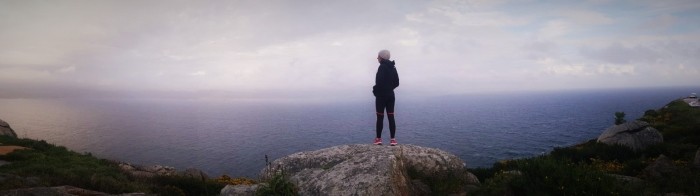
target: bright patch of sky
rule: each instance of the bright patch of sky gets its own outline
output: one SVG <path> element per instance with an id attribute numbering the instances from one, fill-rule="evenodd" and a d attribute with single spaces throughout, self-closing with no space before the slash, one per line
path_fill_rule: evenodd
<path id="1" fill-rule="evenodd" d="M 9 0 L 0 3 L 0 97 L 185 97 L 308 98 L 369 98 L 377 66 L 376 58 L 378 50 L 389 49 L 402 79 L 397 93 L 409 96 L 435 96 L 451 94 L 511 91 L 672 86 L 697 86 L 700 71 L 700 0 L 636 1 L 593 0 L 589 1 L 483 0 L 406 1 L 284 1 L 53 1 Z"/>

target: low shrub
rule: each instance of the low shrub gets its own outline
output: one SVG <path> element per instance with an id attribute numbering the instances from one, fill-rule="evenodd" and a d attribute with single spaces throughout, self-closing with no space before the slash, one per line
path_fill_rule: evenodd
<path id="1" fill-rule="evenodd" d="M 693 160 L 693 159 L 698 148 L 698 145 L 693 144 L 681 143 L 674 143 L 667 142 L 655 145 L 649 147 L 642 152 L 643 156 L 651 158 L 655 158 L 662 154 L 672 159 Z"/>
<path id="2" fill-rule="evenodd" d="M 39 186 L 59 186 L 68 185 L 103 192 L 115 194 L 136 192 L 153 193 L 160 195 L 218 195 L 224 184 L 211 180 L 204 181 L 194 178 L 179 176 L 160 176 L 149 179 L 135 179 L 121 171 L 116 163 L 105 159 L 100 159 L 88 154 L 80 154 L 69 150 L 64 147 L 57 146 L 41 141 L 4 137 L 0 137 L 0 143 L 8 145 L 16 145 L 31 148 L 30 150 L 20 150 L 1 156 L 0 160 L 12 161 L 12 164 L 0 166 L 0 174 L 5 174 L 11 179 L 9 183 L 4 182 L 0 185 L 0 189 L 8 189 L 25 188 Z"/>
<path id="3" fill-rule="evenodd" d="M 151 184 L 156 185 L 152 190 L 153 192 L 158 194 L 167 195 L 166 192 L 158 192 L 163 191 L 172 192 L 172 189 L 176 188 L 182 191 L 186 195 L 218 195 L 220 191 L 225 185 L 214 180 L 208 180 L 204 181 L 200 179 L 182 176 L 156 176 L 150 180 Z"/>
<path id="4" fill-rule="evenodd" d="M 490 167 L 492 168 L 469 168 L 468 171 L 473 174 L 479 179 L 483 181 L 484 180 L 490 178 L 491 178 L 495 175 L 498 170 L 494 169 L 494 167 Z"/>
<path id="5" fill-rule="evenodd" d="M 645 119 L 653 119 L 648 121 L 663 134 L 665 142 L 678 143 L 686 143 L 700 145 L 700 109 L 691 107 L 688 104 L 681 100 L 676 100 L 671 102 L 664 107 L 655 112 L 647 111 L 642 118 Z"/>
<path id="6" fill-rule="evenodd" d="M 627 147 L 619 145 L 610 145 L 602 143 L 599 143 L 595 140 L 590 140 L 584 143 L 569 147 L 559 148 L 555 148 L 550 154 L 554 157 L 561 159 L 565 159 L 573 161 L 575 163 L 585 162 L 590 163 L 592 159 L 607 161 L 614 161 L 623 162 L 637 158 L 640 154 Z"/>
<path id="7" fill-rule="evenodd" d="M 487 180 L 477 194 L 486 195 L 501 195 L 505 194 L 526 195 L 634 195 L 639 193 L 638 191 L 624 186 L 615 178 L 595 169 L 586 163 L 578 164 L 568 161 L 551 157 L 543 157 L 524 159 L 513 161 L 507 170 L 500 171 L 492 178 Z"/>
<path id="8" fill-rule="evenodd" d="M 263 196 L 269 196 L 273 195 L 278 196 L 294 196 L 299 194 L 295 187 L 284 174 L 284 172 L 280 172 L 275 174 L 263 184 L 260 187 L 256 192 L 256 195 Z"/>
<path id="9" fill-rule="evenodd" d="M 426 184 L 430 189 L 432 194 L 439 195 L 446 195 L 456 193 L 458 193 L 464 189 L 467 180 L 465 170 L 456 171 L 450 170 L 443 171 L 426 175 L 419 172 L 413 168 L 407 168 L 408 176 L 412 179 L 418 179 L 422 182 Z"/>
<path id="10" fill-rule="evenodd" d="M 81 154 L 68 150 L 64 147 L 55 146 L 42 141 L 1 137 L 0 141 L 4 144 L 17 145 L 31 148 L 31 150 L 19 150 L 0 157 L 0 159 L 14 162 L 0 167 L 0 173 L 4 173 L 19 176 L 31 176 L 37 178 L 36 182 L 25 181 L 32 184 L 17 184 L 13 187 L 2 187 L 6 189 L 15 188 L 23 188 L 34 185 L 34 183 L 49 186 L 55 186 L 68 185 L 110 193 L 143 192 L 146 187 L 134 182 L 126 175 L 122 173 L 114 163 L 88 155 Z"/>
<path id="11" fill-rule="evenodd" d="M 232 178 L 226 175 L 223 175 L 215 179 L 215 181 L 222 184 L 235 185 L 252 185 L 257 183 L 256 181 L 248 178 L 242 177 Z"/>

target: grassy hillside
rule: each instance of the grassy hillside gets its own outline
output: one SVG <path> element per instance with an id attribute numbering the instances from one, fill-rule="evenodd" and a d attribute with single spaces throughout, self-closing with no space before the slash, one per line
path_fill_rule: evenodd
<path id="1" fill-rule="evenodd" d="M 677 100 L 660 109 L 647 111 L 641 119 L 648 122 L 662 133 L 664 137 L 664 143 L 652 146 L 640 152 L 636 152 L 624 146 L 602 144 L 592 140 L 573 146 L 555 149 L 549 154 L 532 158 L 503 161 L 496 163 L 492 168 L 479 168 L 470 170 L 482 180 L 483 184 L 477 195 L 638 195 L 674 193 L 680 193 L 690 195 L 700 195 L 700 169 L 692 167 L 692 163 L 695 153 L 700 145 L 700 109 L 691 107 L 682 101 Z M 651 174 L 644 169 L 648 167 L 662 154 L 672 160 L 668 170 L 660 176 Z"/>
<path id="2" fill-rule="evenodd" d="M 224 184 L 212 180 L 204 181 L 186 177 L 174 176 L 164 176 L 147 179 L 132 177 L 121 171 L 116 162 L 97 158 L 89 154 L 82 154 L 71 151 L 64 147 L 52 145 L 46 142 L 27 139 L 18 139 L 0 135 L 0 142 L 4 145 L 14 145 L 32 148 L 28 150 L 20 150 L 4 155 L 0 155 L 0 160 L 10 161 L 11 164 L 0 166 L 0 190 L 46 186 L 57 186 L 68 185 L 103 192 L 115 194 L 136 192 L 151 193 L 162 195 L 217 195 Z"/>

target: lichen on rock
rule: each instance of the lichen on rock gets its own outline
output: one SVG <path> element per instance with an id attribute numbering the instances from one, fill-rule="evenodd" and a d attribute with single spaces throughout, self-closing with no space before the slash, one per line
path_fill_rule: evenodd
<path id="1" fill-rule="evenodd" d="M 261 179 L 271 178 L 274 174 L 283 173 L 289 177 L 290 181 L 296 185 L 300 195 L 422 195 L 427 194 L 424 186 L 414 186 L 418 184 L 431 184 L 425 179 L 436 180 L 454 180 L 447 177 L 457 177 L 460 181 L 462 188 L 467 187 L 467 182 L 478 185 L 478 180 L 465 170 L 466 164 L 455 155 L 436 149 L 412 145 L 386 146 L 379 146 L 368 144 L 355 144 L 353 145 L 343 145 L 312 151 L 295 153 L 278 159 L 272 162 L 270 166 L 261 171 Z M 455 191 L 459 194 L 462 189 Z"/>

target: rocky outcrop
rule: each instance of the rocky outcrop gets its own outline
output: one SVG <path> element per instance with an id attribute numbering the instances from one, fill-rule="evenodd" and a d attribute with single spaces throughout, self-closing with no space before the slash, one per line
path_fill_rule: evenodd
<path id="1" fill-rule="evenodd" d="M 256 184 L 254 185 L 228 185 L 223 188 L 220 193 L 221 196 L 255 196 L 255 194 L 256 190 L 262 185 Z"/>
<path id="2" fill-rule="evenodd" d="M 633 121 L 617 125 L 615 125 L 606 129 L 597 139 L 598 142 L 604 143 L 612 145 L 617 144 L 621 145 L 626 146 L 635 150 L 641 150 L 649 146 L 663 142 L 663 136 L 659 131 L 652 127 L 648 123 L 641 121 Z"/>
<path id="3" fill-rule="evenodd" d="M 205 181 L 210 178 L 208 176 L 208 175 L 202 171 L 198 169 L 193 168 L 189 168 L 182 172 L 178 172 L 178 175 L 186 177 L 188 177 L 200 180 Z"/>
<path id="4" fill-rule="evenodd" d="M 263 179 L 278 173 L 284 173 L 298 189 L 300 195 L 422 195 L 431 194 L 428 184 L 438 182 L 460 183 L 462 190 L 451 190 L 456 193 L 463 192 L 469 183 L 473 185 L 478 185 L 479 181 L 465 169 L 466 164 L 455 155 L 436 149 L 411 145 L 387 146 L 379 146 L 368 144 L 356 144 L 354 145 L 343 145 L 312 151 L 295 153 L 273 161 L 269 167 L 264 169 L 261 173 Z"/>
<path id="5" fill-rule="evenodd" d="M 1 119 L 0 120 L 0 136 L 4 135 L 17 138 L 17 136 L 13 129 L 11 128 L 9 124 Z"/>
<path id="6" fill-rule="evenodd" d="M 202 181 L 209 179 L 208 175 L 202 171 L 198 169 L 193 168 L 189 168 L 183 171 L 178 171 L 173 167 L 157 165 L 145 166 L 137 165 L 133 165 L 129 163 L 122 163 L 124 162 L 118 164 L 121 170 L 136 178 L 150 178 L 158 176 L 180 176 L 189 177 L 197 179 L 204 180 Z"/>
<path id="7" fill-rule="evenodd" d="M 655 161 L 647 166 L 642 172 L 642 176 L 646 176 L 644 177 L 649 178 L 662 179 L 668 177 L 673 176 L 679 172 L 679 168 L 674 165 L 671 159 L 670 159 L 663 155 L 660 155 Z"/>
<path id="8" fill-rule="evenodd" d="M 172 167 L 158 165 L 148 166 L 133 165 L 129 163 L 118 163 L 121 170 L 129 174 L 134 177 L 141 178 L 151 178 L 157 176 L 173 176 L 178 172 Z"/>

